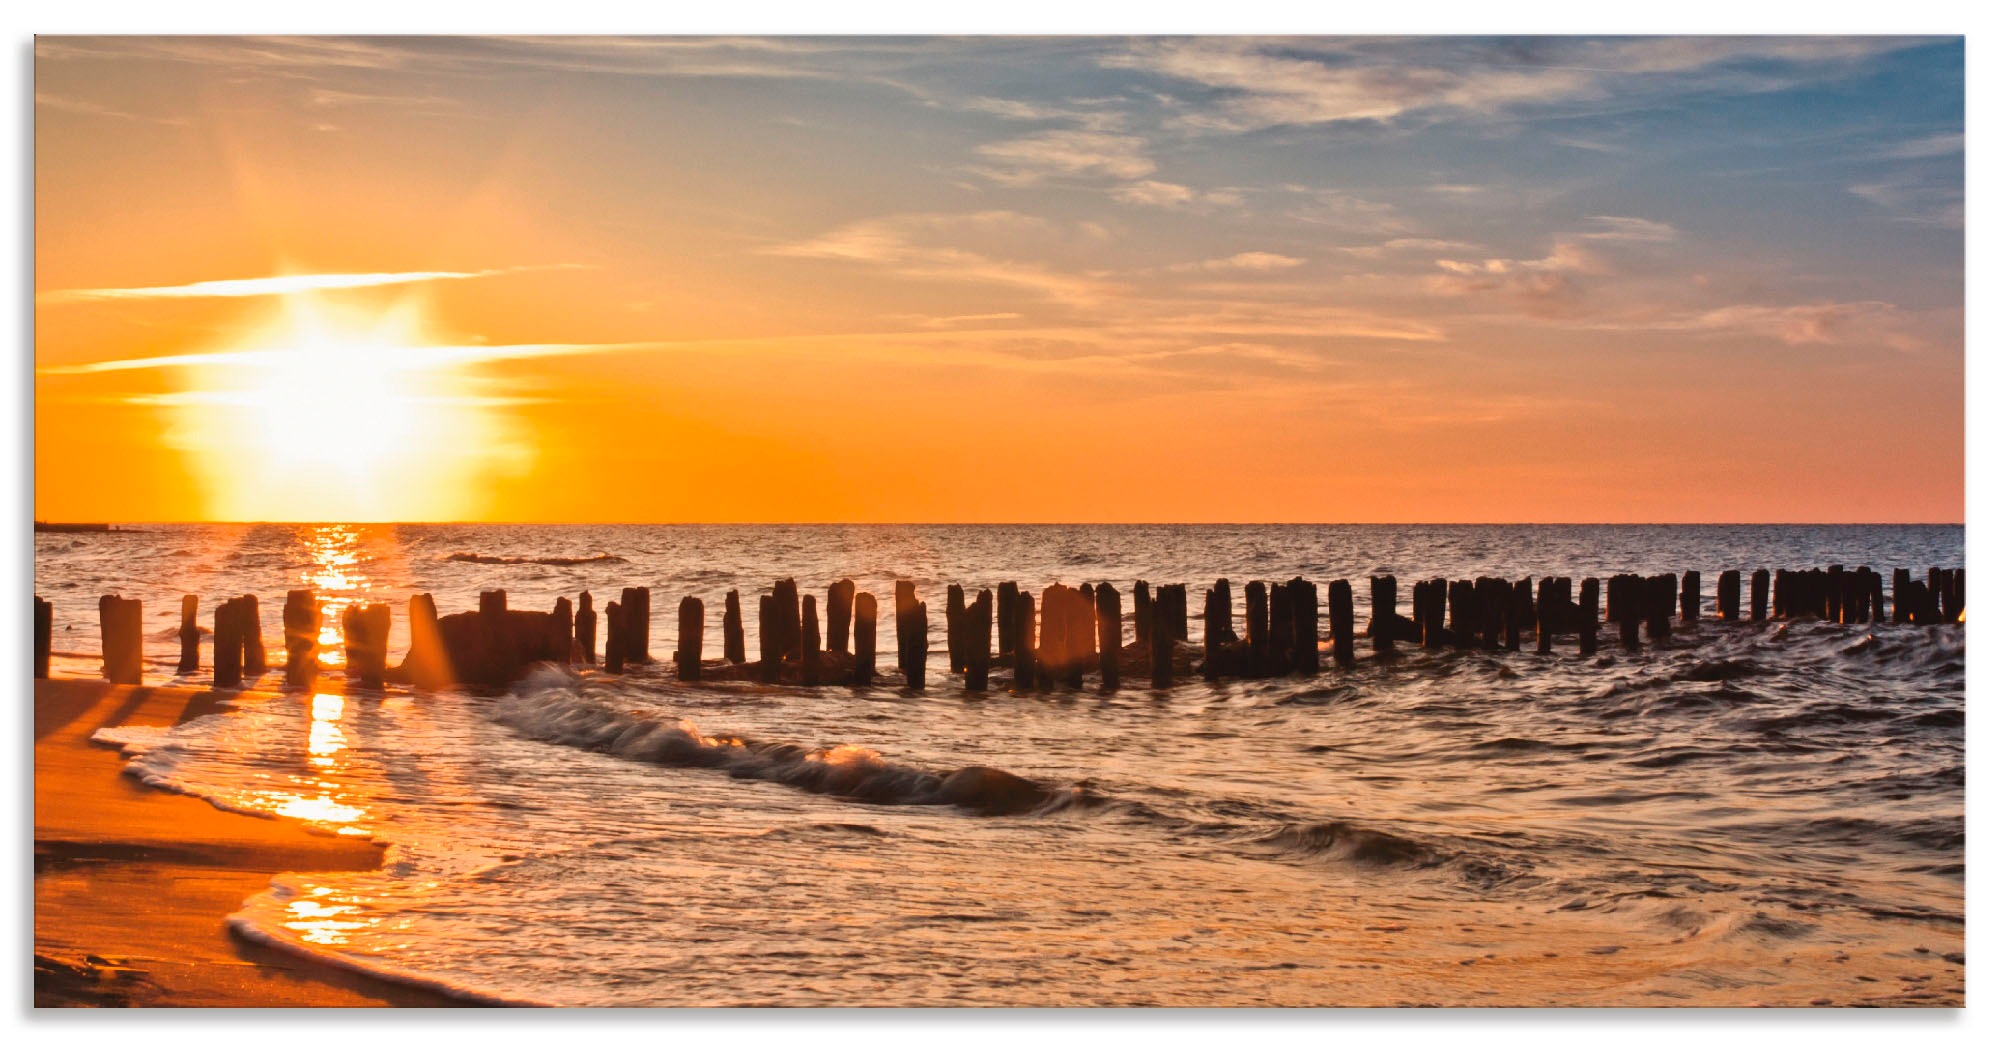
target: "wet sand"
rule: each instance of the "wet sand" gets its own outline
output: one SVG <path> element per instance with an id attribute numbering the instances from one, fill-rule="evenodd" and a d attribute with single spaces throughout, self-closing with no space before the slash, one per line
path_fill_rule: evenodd
<path id="1" fill-rule="evenodd" d="M 199 800 L 153 790 L 122 774 L 122 755 L 89 739 L 99 727 L 129 725 L 168 726 L 226 708 L 227 695 L 193 688 L 116 686 L 88 680 L 39 680 L 35 682 L 35 1006 L 354 1007 L 458 1005 L 433 993 L 388 984 L 239 941 L 224 920 L 280 872 L 370 871 L 381 864 L 381 849 L 364 840 L 314 834 L 295 824 L 224 812 Z"/>

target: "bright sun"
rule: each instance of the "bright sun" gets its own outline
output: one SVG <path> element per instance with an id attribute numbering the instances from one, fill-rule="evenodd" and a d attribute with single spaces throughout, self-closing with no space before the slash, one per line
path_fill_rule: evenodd
<path id="1" fill-rule="evenodd" d="M 480 484 L 498 458 L 521 451 L 457 365 L 451 351 L 423 345 L 414 314 L 406 309 L 379 317 L 333 311 L 304 294 L 288 297 L 279 320 L 253 334 L 214 363 L 189 370 L 198 384 L 180 397 L 195 408 L 180 410 L 183 422 L 175 434 L 207 485 L 213 516 L 241 520 L 369 521 L 463 519 L 476 505 Z"/>

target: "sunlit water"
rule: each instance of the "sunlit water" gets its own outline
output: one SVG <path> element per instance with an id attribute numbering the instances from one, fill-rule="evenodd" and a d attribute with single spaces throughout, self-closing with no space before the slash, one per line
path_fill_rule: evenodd
<path id="1" fill-rule="evenodd" d="M 204 526 L 118 535 L 37 535 L 36 590 L 57 604 L 57 670 L 94 675 L 98 593 L 143 597 L 149 613 L 149 681 L 165 681 L 177 655 L 178 596 L 260 595 L 267 644 L 276 645 L 284 589 L 311 586 L 330 604 L 326 642 L 337 646 L 337 598 L 392 600 L 400 649 L 409 593 L 430 591 L 444 613 L 475 608 L 478 589 L 504 587 L 517 608 L 644 583 L 653 589 L 655 658 L 668 657 L 673 603 L 692 593 L 709 605 L 708 655 L 719 656 L 721 594 L 793 576 L 809 591 L 846 576 L 885 601 L 896 578 L 912 578 L 933 609 L 932 688 L 923 693 L 678 684 L 662 665 L 622 678 L 542 674 L 505 695 L 343 693 L 337 669 L 313 692 L 277 692 L 275 671 L 234 711 L 163 731 L 105 732 L 137 754 L 132 771 L 155 785 L 392 844 L 383 872 L 281 876 L 234 920 L 244 935 L 465 994 L 522 1002 L 646 1004 L 1380 1004 L 1963 1002 L 1963 629 L 1701 622 L 1664 649 L 1553 654 L 1418 651 L 1313 677 L 968 698 L 944 667 L 943 584 L 1188 581 L 1250 578 L 1353 578 L 1364 620 L 1369 573 L 1415 578 L 1703 570 L 1709 594 L 1722 568 L 1963 565 L 1962 527 L 976 527 Z M 965 766 L 993 767 L 1040 782 L 1053 796 L 1027 814 L 982 817 L 935 802 L 941 775 Z"/>

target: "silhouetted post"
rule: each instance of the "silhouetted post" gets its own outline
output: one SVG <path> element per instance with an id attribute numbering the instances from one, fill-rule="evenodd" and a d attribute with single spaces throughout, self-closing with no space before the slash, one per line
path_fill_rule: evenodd
<path id="1" fill-rule="evenodd" d="M 1451 580 L 1447 586 L 1447 600 L 1450 616 L 1448 627 L 1452 633 L 1454 646 L 1461 649 L 1471 648 L 1476 638 L 1476 619 L 1478 606 L 1472 582 L 1464 580 Z"/>
<path id="2" fill-rule="evenodd" d="M 1627 651 L 1636 651 L 1640 647 L 1641 591 L 1642 579 L 1635 574 L 1627 573 L 1612 577 L 1614 612 L 1619 628 L 1621 644 Z"/>
<path id="3" fill-rule="evenodd" d="M 1011 686 L 1014 691 L 1028 691 L 1035 688 L 1039 671 L 1035 646 L 1035 605 L 1033 594 L 1017 591 L 1011 615 L 1016 631 L 1013 640 L 1013 656 L 1014 670 Z"/>
<path id="4" fill-rule="evenodd" d="M 1217 579 L 1212 589 L 1219 590 L 1224 609 L 1220 621 L 1222 629 L 1222 638 L 1225 643 L 1231 643 L 1239 641 L 1239 636 L 1234 627 L 1233 602 L 1233 594 L 1230 581 L 1226 577 Z"/>
<path id="5" fill-rule="evenodd" d="M 598 614 L 594 609 L 590 592 L 586 590 L 580 593 L 575 621 L 575 640 L 582 650 L 584 661 L 594 665 L 597 661 L 596 640 L 597 632 Z"/>
<path id="6" fill-rule="evenodd" d="M 53 623 L 52 603 L 37 596 L 34 600 L 34 679 L 48 679 L 52 645 Z"/>
<path id="7" fill-rule="evenodd" d="M 1498 650 L 1502 645 L 1511 590 L 1511 586 L 1503 580 L 1482 576 L 1475 585 L 1475 591 L 1480 597 L 1481 645 L 1484 650 Z"/>
<path id="8" fill-rule="evenodd" d="M 1884 604 L 1884 580 L 1880 573 L 1871 567 L 1868 571 L 1868 579 L 1864 593 L 1868 602 L 1869 617 L 1871 622 L 1879 625 L 1885 621 Z"/>
<path id="9" fill-rule="evenodd" d="M 1685 623 L 1697 622 L 1700 612 L 1700 572 L 1692 570 L 1683 572 L 1680 589 L 1680 618 Z"/>
<path id="10" fill-rule="evenodd" d="M 780 679 L 780 657 L 777 651 L 781 638 L 776 598 L 772 595 L 760 595 L 759 610 L 759 677 L 762 683 L 775 684 Z"/>
<path id="11" fill-rule="evenodd" d="M 691 596 L 684 596 L 679 606 L 676 660 L 678 679 L 690 681 L 699 680 L 701 676 L 704 621 L 704 608 L 702 600 Z"/>
<path id="12" fill-rule="evenodd" d="M 475 679 L 489 680 L 513 675 L 519 663 L 519 650 L 514 646 L 508 626 L 507 591 L 501 590 L 481 591 L 479 602 L 479 622 L 486 635 L 485 646 L 489 649 L 487 661 L 476 666 L 470 671 Z M 621 635 L 621 648 L 626 646 Z"/>
<path id="13" fill-rule="evenodd" d="M 573 661 L 574 640 L 573 636 L 574 622 L 571 601 L 566 597 L 558 597 L 555 607 L 550 614 L 549 629 L 554 661 L 567 665 Z"/>
<path id="14" fill-rule="evenodd" d="M 802 622 L 800 597 L 795 579 L 786 579 L 775 584 L 773 593 L 776 616 L 778 639 L 774 648 L 781 660 L 798 661 L 802 650 Z"/>
<path id="15" fill-rule="evenodd" d="M 1155 612 L 1155 603 L 1146 580 L 1137 580 L 1134 584 L 1134 600 L 1136 629 L 1135 636 L 1136 642 L 1142 646 L 1150 647 L 1154 634 L 1153 619 Z"/>
<path id="16" fill-rule="evenodd" d="M 1328 610 L 1335 660 L 1338 665 L 1351 665 L 1354 660 L 1354 614 L 1352 586 L 1348 579 L 1330 581 L 1328 588 Z"/>
<path id="17" fill-rule="evenodd" d="M 1122 643 L 1122 606 L 1119 591 L 1109 582 L 1098 584 L 1095 593 L 1101 685 L 1106 691 L 1119 686 L 1119 653 Z"/>
<path id="18" fill-rule="evenodd" d="M 1041 596 L 1041 612 L 1037 653 L 1037 680 L 1039 689 L 1051 688 L 1059 675 L 1067 675 L 1070 653 L 1067 643 L 1067 600 L 1063 595 L 1067 589 L 1058 583 L 1045 587 Z"/>
<path id="19" fill-rule="evenodd" d="M 820 665 L 821 635 L 816 598 L 808 593 L 802 600 L 801 683 L 808 686 L 817 686 L 820 681 Z"/>
<path id="20" fill-rule="evenodd" d="M 858 591 L 854 597 L 854 635 L 855 641 L 853 682 L 858 685 L 872 683 L 876 676 L 876 658 L 877 608 L 876 601 L 872 594 Z"/>
<path id="21" fill-rule="evenodd" d="M 1718 618 L 1727 621 L 1735 621 L 1739 618 L 1741 603 L 1740 572 L 1736 570 L 1725 570 L 1718 575 L 1717 588 Z"/>
<path id="22" fill-rule="evenodd" d="M 1081 688 L 1088 661 L 1097 649 L 1095 644 L 1094 601 L 1091 595 L 1084 593 L 1084 588 L 1066 589 L 1067 650 L 1069 658 L 1066 669 L 1067 682 L 1073 687 Z"/>
<path id="23" fill-rule="evenodd" d="M 242 678 L 242 647 L 241 604 L 235 599 L 228 599 L 217 605 L 214 612 L 213 636 L 213 686 L 220 689 L 240 687 Z"/>
<path id="24" fill-rule="evenodd" d="M 1175 641 L 1173 624 L 1169 615 L 1157 610 L 1157 604 L 1152 616 L 1153 631 L 1150 642 L 1151 676 L 1151 685 L 1155 690 L 1170 687 L 1173 680 L 1173 661 L 1172 657 Z"/>
<path id="25" fill-rule="evenodd" d="M 100 640 L 104 676 L 113 684 L 140 684 L 143 673 L 142 640 L 136 623 L 131 621 L 134 614 L 126 605 L 135 605 L 139 602 L 107 594 L 100 597 Z"/>
<path id="26" fill-rule="evenodd" d="M 175 673 L 185 674 L 197 671 L 199 667 L 199 650 L 198 599 L 196 595 L 189 594 L 182 597 L 181 610 L 181 620 L 178 634 L 180 642 L 180 654 Z"/>
<path id="27" fill-rule="evenodd" d="M 1647 629 L 1649 638 L 1662 643 L 1671 640 L 1671 619 L 1675 597 L 1675 578 L 1670 574 L 1665 573 L 1651 577 L 1650 585 L 1651 595 L 1648 600 Z"/>
<path id="28" fill-rule="evenodd" d="M 266 651 L 261 634 L 261 618 L 258 598 L 254 595 L 243 595 L 237 599 L 243 602 L 242 615 L 243 626 L 242 641 L 243 670 L 246 676 L 260 676 L 268 670 Z"/>
<path id="29" fill-rule="evenodd" d="M 1294 632 L 1295 671 L 1302 675 L 1316 675 L 1319 671 L 1319 608 L 1316 584 L 1296 576 L 1289 584 L 1292 588 L 1292 605 Z"/>
<path id="30" fill-rule="evenodd" d="M 1750 613 L 1750 621 L 1754 623 L 1764 622 L 1768 616 L 1766 606 L 1770 583 L 1770 571 L 1760 568 L 1753 571 L 1751 578 Z"/>
<path id="31" fill-rule="evenodd" d="M 1249 650 L 1248 676 L 1265 676 L 1269 669 L 1268 662 L 1270 651 L 1269 624 L 1269 609 L 1265 582 L 1253 580 L 1245 584 L 1245 632 Z"/>
<path id="32" fill-rule="evenodd" d="M 1424 598 L 1421 621 L 1422 627 L 1422 646 L 1427 649 L 1437 650 L 1447 647 L 1446 611 L 1448 583 L 1443 579 L 1434 579 L 1420 584 Z"/>
<path id="33" fill-rule="evenodd" d="M 726 661 L 738 665 L 743 665 L 746 660 L 740 593 L 732 588 L 726 593 L 723 623 L 723 656 Z M 841 640 L 845 643 L 844 632 Z"/>
<path id="34" fill-rule="evenodd" d="M 1380 576 L 1371 576 L 1371 620 L 1369 628 L 1373 650 L 1377 656 L 1394 655 L 1394 620 L 1396 613 L 1396 578 L 1392 575 Z"/>
<path id="35" fill-rule="evenodd" d="M 389 613 L 387 605 L 348 605 L 342 613 L 341 621 L 346 663 L 344 671 L 350 685 L 377 690 L 382 686 L 386 655 L 386 641 L 389 622 Z"/>
<path id="36" fill-rule="evenodd" d="M 842 579 L 830 585 L 827 603 L 827 647 L 834 652 L 845 654 L 849 647 L 849 629 L 852 617 L 855 585 L 851 579 Z"/>
<path id="37" fill-rule="evenodd" d="M 1599 581 L 1595 578 L 1586 578 L 1581 581 L 1579 606 L 1576 623 L 1579 640 L 1579 655 L 1585 657 L 1596 654 L 1597 646 L 1599 593 Z"/>
<path id="38" fill-rule="evenodd" d="M 1898 625 L 1909 621 L 1909 604 L 1907 591 L 1910 581 L 1910 571 L 1906 568 L 1897 568 L 1892 571 L 1890 588 L 1892 604 L 1891 621 Z"/>
<path id="39" fill-rule="evenodd" d="M 963 649 L 966 655 L 964 680 L 966 692 L 982 692 L 987 691 L 992 655 L 993 593 L 982 588 L 975 596 L 971 604 L 966 608 Z"/>
<path id="40" fill-rule="evenodd" d="M 1542 578 L 1537 585 L 1537 653 L 1548 654 L 1552 648 L 1552 641 L 1555 631 L 1555 587 L 1552 579 Z"/>
<path id="41" fill-rule="evenodd" d="M 995 607 L 998 627 L 997 640 L 999 655 L 1007 655 L 1014 650 L 1014 642 L 1018 627 L 1014 621 L 1014 608 L 1019 591 L 1017 582 L 1001 582 L 998 587 Z"/>
<path id="42" fill-rule="evenodd" d="M 1294 618 L 1294 589 L 1289 583 L 1273 581 L 1269 586 L 1270 617 L 1268 635 L 1270 654 L 1266 670 L 1267 675 L 1279 676 L 1291 673 L 1295 664 L 1297 628 Z"/>
<path id="43" fill-rule="evenodd" d="M 608 674 L 618 675 L 624 672 L 626 660 L 624 645 L 629 636 L 630 627 L 624 616 L 624 609 L 620 601 L 612 601 L 605 606 L 604 613 L 606 640 L 603 661 L 603 670 Z"/>
<path id="44" fill-rule="evenodd" d="M 948 584 L 946 612 L 948 669 L 953 673 L 962 673 L 965 664 L 962 633 L 965 616 L 966 605 L 963 587 L 959 584 Z"/>
<path id="45" fill-rule="evenodd" d="M 914 584 L 909 581 L 897 581 L 895 594 L 897 619 L 898 656 L 907 689 L 921 689 L 924 685 L 924 671 L 928 645 L 926 605 L 914 597 Z"/>
<path id="46" fill-rule="evenodd" d="M 642 665 L 652 662 L 649 652 L 650 644 L 650 591 L 648 587 L 628 587 L 621 590 L 621 618 L 625 628 L 621 637 L 620 645 L 625 664 Z"/>
<path id="47" fill-rule="evenodd" d="M 282 614 L 286 651 L 286 686 L 296 688 L 310 687 L 318 672 L 318 644 L 321 625 L 320 608 L 311 590 L 289 590 Z"/>
<path id="48" fill-rule="evenodd" d="M 1225 585 L 1219 581 L 1206 593 L 1203 613 L 1204 625 L 1204 656 L 1201 673 L 1205 679 L 1212 681 L 1219 679 L 1221 675 L 1220 653 L 1224 634 L 1223 618 L 1231 612 L 1231 607 L 1226 600 Z"/>

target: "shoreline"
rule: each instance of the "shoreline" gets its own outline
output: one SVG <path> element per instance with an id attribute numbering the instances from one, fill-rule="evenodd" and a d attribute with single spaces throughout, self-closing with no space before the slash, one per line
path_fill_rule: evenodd
<path id="1" fill-rule="evenodd" d="M 124 774 L 124 755 L 89 738 L 105 726 L 171 726 L 210 713 L 228 711 L 228 700 L 260 694 L 175 686 L 135 687 L 88 679 L 34 680 L 35 726 L 34 1007 L 452 1007 L 472 1004 L 427 989 L 396 984 L 239 938 L 226 918 L 285 872 L 370 871 L 381 866 L 382 848 L 370 840 L 316 834 L 295 823 L 231 813 L 194 798 L 152 789 Z"/>

